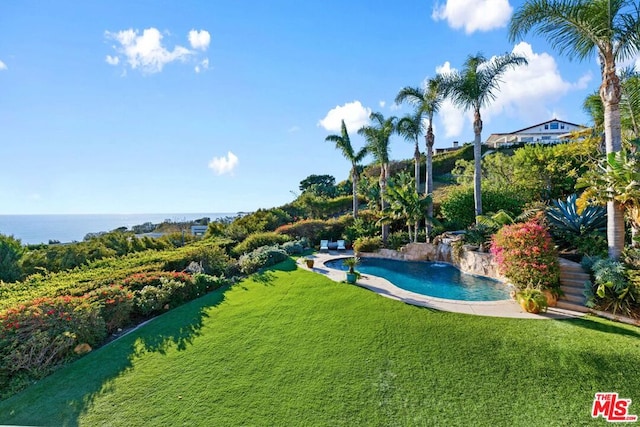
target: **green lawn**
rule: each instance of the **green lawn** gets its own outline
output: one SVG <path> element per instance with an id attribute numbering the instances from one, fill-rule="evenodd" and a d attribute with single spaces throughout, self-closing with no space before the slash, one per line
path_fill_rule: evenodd
<path id="1" fill-rule="evenodd" d="M 296 269 L 291 261 L 224 291 L 215 292 L 160 317 L 127 336 L 92 353 L 0 404 L 0 424 L 43 425 L 111 425 L 134 426 L 161 425 L 249 426 L 377 425 L 500 426 L 605 425 L 603 420 L 592 421 L 590 413 L 594 392 L 613 391 L 632 400 L 631 413 L 640 415 L 640 330 L 600 320 L 544 321 L 479 317 L 434 311 L 397 302 L 356 287 L 332 282 L 320 275 Z"/>

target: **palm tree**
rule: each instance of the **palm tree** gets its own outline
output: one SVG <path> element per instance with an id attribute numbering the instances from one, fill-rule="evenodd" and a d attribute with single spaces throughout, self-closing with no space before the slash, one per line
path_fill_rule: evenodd
<path id="1" fill-rule="evenodd" d="M 325 141 L 334 142 L 336 146 L 336 149 L 340 150 L 345 158 L 352 164 L 351 172 L 353 199 L 353 218 L 356 219 L 358 215 L 358 196 L 357 192 L 358 178 L 358 165 L 367 153 L 366 147 L 361 148 L 357 153 L 351 144 L 350 139 L 344 120 L 341 121 L 341 135 L 330 135 L 325 138 Z"/>
<path id="2" fill-rule="evenodd" d="M 510 68 L 528 64 L 527 60 L 523 57 L 515 54 L 507 54 L 495 57 L 488 61 L 481 53 L 467 57 L 462 72 L 454 72 L 441 76 L 442 80 L 441 84 L 444 95 L 450 98 L 455 105 L 466 110 L 473 109 L 474 113 L 474 120 L 473 125 L 475 137 L 474 142 L 474 187 L 475 217 L 482 215 L 481 180 L 481 141 L 482 123 L 480 109 L 486 106 L 497 97 L 494 92 L 498 89 L 502 74 Z"/>
<path id="3" fill-rule="evenodd" d="M 523 36 L 533 30 L 537 33 L 545 36 L 554 48 L 571 59 L 575 58 L 583 60 L 597 53 L 601 68 L 602 81 L 599 92 L 604 106 L 604 128 L 606 153 L 620 152 L 622 145 L 622 139 L 620 109 L 621 89 L 620 80 L 616 72 L 616 63 L 633 57 L 640 47 L 640 8 L 636 0 L 527 0 L 512 17 L 509 29 L 510 37 L 512 41 Z M 616 201 L 608 201 L 607 206 L 607 215 L 608 219 L 607 234 L 610 258 L 618 258 L 624 246 L 624 212 Z"/>
<path id="4" fill-rule="evenodd" d="M 432 169 L 433 149 L 435 138 L 433 131 L 433 117 L 438 111 L 442 102 L 443 96 L 440 76 L 426 80 L 424 90 L 414 87 L 404 87 L 398 94 L 395 100 L 396 104 L 408 101 L 415 105 L 416 111 L 416 115 L 426 116 L 427 120 L 427 132 L 425 136 L 426 144 L 426 164 L 425 193 L 429 194 L 433 193 L 433 176 Z M 433 217 L 433 204 L 428 202 L 427 209 L 427 217 Z M 428 243 L 431 230 L 431 224 L 427 222 L 426 239 Z M 418 181 L 418 176 L 416 172 L 416 181 Z"/>
<path id="5" fill-rule="evenodd" d="M 358 130 L 358 134 L 362 135 L 365 139 L 367 143 L 366 150 L 373 155 L 375 160 L 381 167 L 379 180 L 381 209 L 384 210 L 386 206 L 385 197 L 387 181 L 389 177 L 389 146 L 391 134 L 395 133 L 397 118 L 393 116 L 385 119 L 381 113 L 376 112 L 370 114 L 370 120 L 374 122 L 373 125 L 365 126 Z M 382 239 L 385 244 L 388 236 L 388 224 L 382 224 Z"/>
<path id="6" fill-rule="evenodd" d="M 417 229 L 412 236 L 411 225 L 425 219 L 431 223 L 431 218 L 426 218 L 426 205 L 431 202 L 431 195 L 420 195 L 418 191 L 414 188 L 414 178 L 409 175 L 404 171 L 395 177 L 389 180 L 386 196 L 389 203 L 388 208 L 383 213 L 382 223 L 388 222 L 394 219 L 403 219 L 407 227 L 410 241 L 417 242 Z"/>
<path id="7" fill-rule="evenodd" d="M 414 157 L 415 192 L 419 194 L 420 159 L 419 140 L 420 135 L 422 132 L 422 113 L 416 110 L 416 114 L 408 115 L 400 119 L 397 124 L 397 132 L 404 137 L 404 138 L 415 142 Z M 414 225 L 416 236 L 418 232 L 419 220 Z"/>

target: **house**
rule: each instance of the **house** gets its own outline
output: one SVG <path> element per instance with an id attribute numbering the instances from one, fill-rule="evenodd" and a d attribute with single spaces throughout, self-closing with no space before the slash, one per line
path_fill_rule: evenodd
<path id="1" fill-rule="evenodd" d="M 585 126 L 580 125 L 560 120 L 554 119 L 512 132 L 508 133 L 496 133 L 489 136 L 486 142 L 487 145 L 494 148 L 509 146 L 521 143 L 532 143 L 553 144 L 569 140 L 570 138 L 570 133 L 587 129 Z"/>

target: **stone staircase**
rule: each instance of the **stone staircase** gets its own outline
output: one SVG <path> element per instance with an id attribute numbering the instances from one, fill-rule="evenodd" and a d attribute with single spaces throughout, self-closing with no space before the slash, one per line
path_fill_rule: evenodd
<path id="1" fill-rule="evenodd" d="M 558 299 L 557 306 L 559 308 L 581 312 L 588 312 L 588 308 L 585 306 L 586 298 L 584 295 L 584 286 L 585 282 L 590 281 L 590 276 L 583 269 L 579 263 L 574 262 L 560 258 L 560 278 L 561 290 L 565 294 Z"/>

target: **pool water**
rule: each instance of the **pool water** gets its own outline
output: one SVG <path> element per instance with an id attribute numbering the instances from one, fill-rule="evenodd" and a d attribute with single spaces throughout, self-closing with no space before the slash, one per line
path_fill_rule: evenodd
<path id="1" fill-rule="evenodd" d="M 361 273 L 365 275 L 369 274 L 386 279 L 399 288 L 423 295 L 453 300 L 474 301 L 494 301 L 510 299 L 509 290 L 504 284 L 496 280 L 466 274 L 449 264 L 430 262 L 418 262 L 373 258 L 362 258 L 356 269 Z M 345 271 L 349 268 L 344 266 L 342 258 L 324 263 L 327 267 Z"/>

